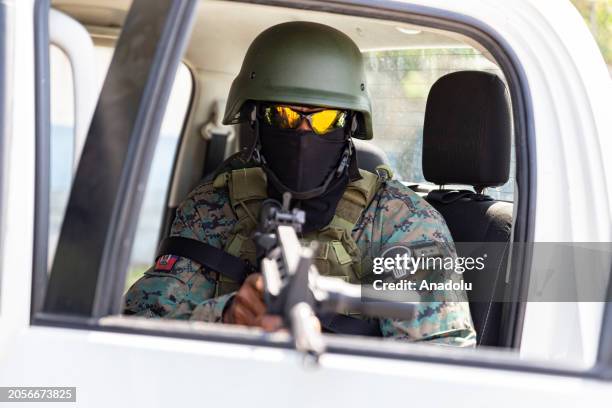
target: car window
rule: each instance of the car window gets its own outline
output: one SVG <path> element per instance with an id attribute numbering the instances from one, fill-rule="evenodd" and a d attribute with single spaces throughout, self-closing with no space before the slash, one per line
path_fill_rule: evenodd
<path id="1" fill-rule="evenodd" d="M 368 86 L 373 98 L 375 143 L 386 151 L 399 179 L 408 182 L 424 182 L 421 169 L 422 131 L 426 97 L 433 83 L 444 74 L 467 69 L 489 71 L 501 76 L 501 72 L 498 67 L 478 51 L 468 46 L 429 48 L 420 46 L 401 49 L 369 50 L 364 53 L 367 62 Z M 188 107 L 191 90 L 191 79 L 187 68 L 182 67 L 175 77 L 174 87 L 165 115 L 160 136 L 148 175 L 144 201 L 140 213 L 126 222 L 138 224 L 129 264 L 128 286 L 135 281 L 152 262 L 159 233 L 159 227 L 178 140 Z M 204 93 L 198 95 L 198 104 L 205 105 L 225 98 L 232 79 L 239 68 L 238 62 L 231 66 L 232 57 L 239 62 L 243 56 L 239 48 L 229 59 L 211 58 L 201 51 L 206 44 L 193 40 L 196 45 L 188 56 L 198 79 L 198 89 L 205 89 Z M 71 170 L 66 164 L 74 150 L 70 144 L 70 136 L 61 137 L 62 132 L 71 134 L 70 111 L 63 120 L 60 114 L 54 115 L 54 131 L 52 144 L 68 138 L 65 150 L 59 149 L 51 164 L 59 167 L 55 191 L 62 192 L 64 201 L 69 192 Z M 497 198 L 513 200 L 513 168 L 511 180 L 498 191 L 488 192 Z M 60 96 L 54 94 L 51 104 L 68 104 L 70 86 L 66 85 Z M 118 241 L 130 236 L 131 232 L 105 231 L 104 238 L 109 237 Z M 70 292 L 61 290 L 70 286 L 56 286 L 56 299 Z M 63 203 L 58 199 L 58 225 L 61 225 Z M 55 80 L 70 82 L 66 77 L 68 68 L 64 68 L 64 75 Z M 91 279 L 95 290 L 104 279 Z M 100 269 L 101 273 L 111 276 L 109 272 L 116 269 Z M 202 120 L 205 116 L 205 108 L 198 106 Z M 229 64 L 220 72 L 216 64 Z M 256 26 L 252 36 L 257 34 L 262 27 Z M 83 176 L 80 184 L 86 184 L 89 180 Z M 104 316 L 108 309 L 104 309 L 96 316 Z M 104 48 L 107 54 L 112 55 L 112 49 Z M 64 65 L 57 61 L 57 71 Z M 228 41 L 227 45 L 230 50 L 233 44 Z M 96 219 L 99 214 L 94 214 L 90 219 Z M 110 87 L 107 91 L 111 93 L 115 88 Z M 162 84 L 170 85 L 166 79 Z M 185 75 L 179 73 L 184 68 Z M 199 133 L 201 128 L 194 126 Z M 69 270 L 74 273 L 75 267 Z M 215 46 L 218 40 L 215 36 Z"/>
<path id="2" fill-rule="evenodd" d="M 151 165 L 151 175 L 147 184 L 141 213 L 139 217 L 135 240 L 130 260 L 128 283 L 134 281 L 144 270 L 146 264 L 150 264 L 154 255 L 170 176 L 173 167 L 174 155 L 190 100 L 192 81 L 188 68 L 184 64 L 180 64 L 176 76 L 153 161 Z M 50 49 L 51 92 L 50 103 L 51 112 L 50 169 L 50 215 L 48 257 L 48 266 L 52 265 L 58 238 L 64 217 L 72 183 L 75 159 L 74 99 L 72 67 L 68 58 L 60 48 L 52 45 Z M 114 49 L 106 46 L 96 46 L 94 55 L 96 59 L 96 83 L 92 85 L 98 95 L 106 75 Z"/>
<path id="3" fill-rule="evenodd" d="M 162 219 L 174 162 L 175 155 L 186 114 L 190 103 L 192 87 L 192 77 L 187 67 L 182 63 L 178 69 L 163 121 L 158 142 L 153 159 L 142 206 L 140 212 L 126 280 L 126 289 L 130 287 L 144 272 L 153 263 L 156 252 Z"/>
<path id="4" fill-rule="evenodd" d="M 363 52 L 366 63 L 368 86 L 372 99 L 373 109 L 374 143 L 385 151 L 396 177 L 404 182 L 429 184 L 423 176 L 422 165 L 423 126 L 427 97 L 432 86 L 439 78 L 449 73 L 466 70 L 486 71 L 503 78 L 500 68 L 474 48 L 465 45 L 453 48 L 424 48 Z M 512 151 L 510 178 L 502 187 L 486 189 L 486 193 L 499 200 L 513 201 L 515 159 Z M 464 189 L 468 186 L 456 186 Z"/>

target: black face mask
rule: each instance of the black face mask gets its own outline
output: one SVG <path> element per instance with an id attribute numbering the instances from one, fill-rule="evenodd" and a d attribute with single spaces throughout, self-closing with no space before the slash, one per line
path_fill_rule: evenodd
<path id="1" fill-rule="evenodd" d="M 266 162 L 267 166 L 284 186 L 291 191 L 299 193 L 304 193 L 322 186 L 331 174 L 336 171 L 348 144 L 344 129 L 336 129 L 324 135 L 318 135 L 312 131 L 302 131 L 279 129 L 261 123 L 260 132 L 261 152 Z"/>
<path id="2" fill-rule="evenodd" d="M 337 205 L 349 182 L 348 165 L 343 168 L 341 174 L 335 174 L 347 149 L 348 141 L 344 129 L 334 130 L 324 135 L 318 135 L 311 131 L 282 130 L 260 123 L 260 130 L 261 153 L 266 163 L 269 182 L 268 191 L 270 196 L 281 201 L 282 193 L 288 190 L 298 199 L 297 205 L 306 211 L 306 224 L 303 229 L 304 232 L 320 229 L 329 223 L 333 217 Z M 307 194 L 323 187 L 325 188 L 312 194 Z M 303 197 L 298 193 L 307 193 Z"/>

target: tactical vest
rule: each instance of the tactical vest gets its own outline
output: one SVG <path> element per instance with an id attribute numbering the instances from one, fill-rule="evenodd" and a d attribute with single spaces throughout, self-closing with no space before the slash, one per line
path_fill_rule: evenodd
<path id="1" fill-rule="evenodd" d="M 361 251 L 352 237 L 352 231 L 366 208 L 368 207 L 383 182 L 382 178 L 372 173 L 359 169 L 362 179 L 349 183 L 337 206 L 335 213 L 330 223 L 320 230 L 311 232 L 300 237 L 301 245 L 307 245 L 315 239 L 319 245 L 314 257 L 314 262 L 320 274 L 340 278 L 350 283 L 359 283 L 363 275 L 364 268 Z M 227 188 L 230 204 L 236 216 L 237 221 L 223 250 L 230 254 L 255 265 L 256 261 L 256 248 L 252 237 L 258 225 L 261 205 L 268 197 L 267 190 L 267 181 L 265 173 L 260 167 L 251 167 L 231 170 L 220 174 L 213 180 L 213 188 L 218 189 Z M 238 290 L 240 284 L 220 273 L 215 297 Z"/>

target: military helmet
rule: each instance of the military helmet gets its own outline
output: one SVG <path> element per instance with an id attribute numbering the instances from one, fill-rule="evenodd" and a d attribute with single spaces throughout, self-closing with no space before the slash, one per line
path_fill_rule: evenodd
<path id="1" fill-rule="evenodd" d="M 320 106 L 357 111 L 358 127 L 353 136 L 362 139 L 372 139 L 371 103 L 366 87 L 365 74 L 362 56 L 356 44 L 344 33 L 325 25 L 308 22 L 287 22 L 267 29 L 257 36 L 248 49 L 238 76 L 233 81 L 228 97 L 223 123 L 227 125 L 240 123 L 248 119 L 250 114 L 242 109 L 246 102 L 253 101 L 281 102 L 290 104 Z"/>

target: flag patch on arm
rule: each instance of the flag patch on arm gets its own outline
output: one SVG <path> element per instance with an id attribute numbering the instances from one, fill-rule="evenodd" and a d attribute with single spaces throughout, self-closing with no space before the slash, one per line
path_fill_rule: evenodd
<path id="1" fill-rule="evenodd" d="M 171 271 L 173 267 L 179 258 L 178 256 L 172 255 L 164 255 L 160 257 L 159 257 L 155 265 L 155 271 L 158 271 L 167 272 Z"/>

